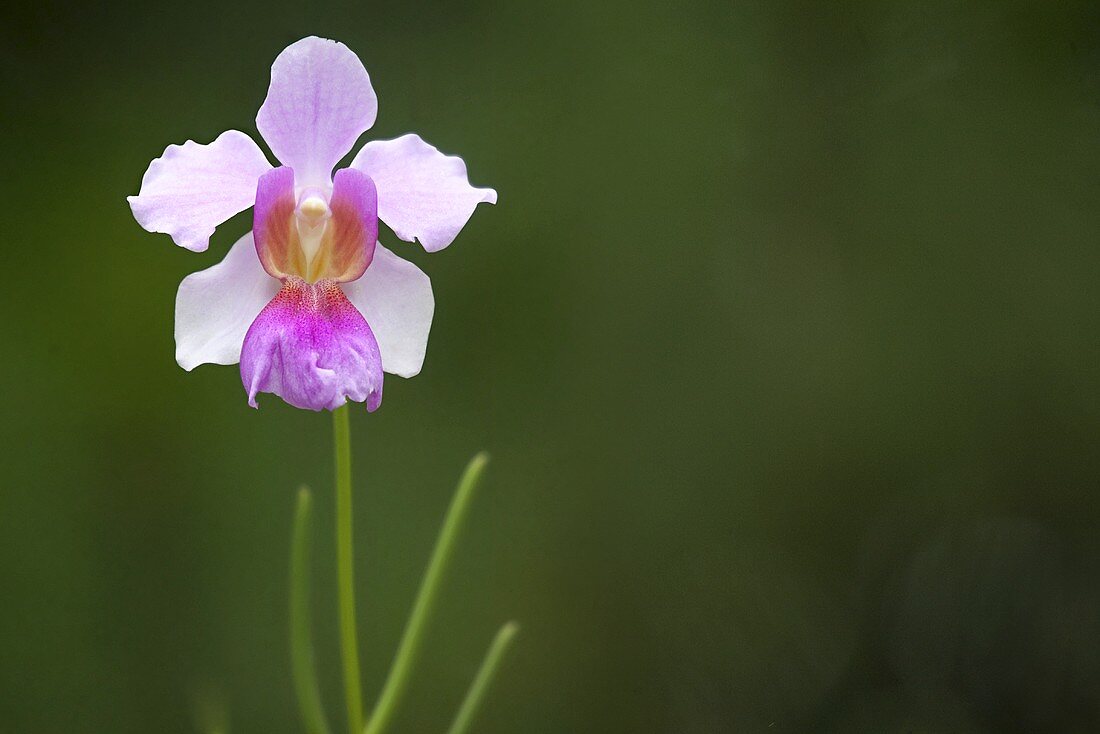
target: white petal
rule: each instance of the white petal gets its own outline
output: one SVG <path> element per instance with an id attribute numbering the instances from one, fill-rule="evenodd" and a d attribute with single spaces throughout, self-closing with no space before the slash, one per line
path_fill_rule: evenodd
<path id="1" fill-rule="evenodd" d="M 151 162 L 143 178 L 140 194 L 128 197 L 134 217 L 142 227 L 151 232 L 168 233 L 179 246 L 198 252 L 206 250 L 215 228 L 234 215 L 252 206 L 255 198 L 258 178 L 271 168 L 264 154 L 249 136 L 239 131 L 231 130 L 223 133 L 207 146 L 189 140 L 182 145 L 169 145 L 161 157 Z"/>
<path id="2" fill-rule="evenodd" d="M 175 320 L 176 360 L 188 372 L 200 364 L 209 363 L 226 365 L 238 363 L 246 332 L 260 312 L 279 291 L 282 283 L 266 273 L 257 255 L 251 231 L 240 239 L 221 262 L 207 269 L 187 276 L 180 284 L 176 298 Z"/>
<path id="3" fill-rule="evenodd" d="M 341 285 L 348 298 L 364 316 L 378 342 L 384 371 L 404 377 L 412 377 L 419 373 L 423 363 L 434 310 L 434 298 L 429 277 L 414 264 L 401 258 L 379 244 L 376 248 L 372 262 L 361 279 Z"/>
<path id="4" fill-rule="evenodd" d="M 468 182 L 466 166 L 460 157 L 445 155 L 415 134 L 408 134 L 393 140 L 370 142 L 363 147 L 350 165 L 368 174 L 375 182 L 378 193 L 378 216 L 402 239 L 410 242 L 418 240 L 428 252 L 435 252 L 449 245 L 469 219 L 478 203 L 484 202 L 495 204 L 497 199 L 496 191 L 488 188 L 475 188 Z"/>

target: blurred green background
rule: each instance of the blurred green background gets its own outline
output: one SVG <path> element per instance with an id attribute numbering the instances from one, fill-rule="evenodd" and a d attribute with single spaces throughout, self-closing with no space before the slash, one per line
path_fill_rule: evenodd
<path id="1" fill-rule="evenodd" d="M 286 644 L 287 559 L 294 490 L 303 481 L 317 489 L 315 617 L 327 708 L 341 728 L 334 592 L 330 418 L 267 400 L 249 410 L 236 368 L 203 367 L 188 375 L 173 363 L 172 302 L 181 278 L 215 263 L 250 224 L 250 212 L 219 228 L 209 252 L 197 256 L 134 224 L 125 201 L 165 145 L 253 127 L 272 61 L 286 44 L 311 33 L 344 40 L 365 61 L 380 99 L 378 122 L 363 140 L 413 132 L 467 161 L 473 183 L 499 189 L 500 205 L 480 208 L 453 247 L 433 256 L 381 236 L 432 275 L 438 307 L 424 373 L 411 381 L 389 377 L 381 410 L 353 414 L 360 625 L 368 703 L 385 672 L 454 484 L 468 457 L 484 448 L 494 456 L 397 732 L 443 731 L 497 626 L 514 617 L 524 628 L 475 729 L 485 733 L 805 731 L 1011 732 L 1100 730 L 1100 341 L 1100 10 L 1091 2 L 767 3 L 720 2 L 228 3 L 193 2 L 103 5 L 48 2 L 7 7 L 0 19 L 4 264 L 0 303 L 0 730 L 7 732 L 195 732 L 196 708 L 225 709 L 235 732 L 299 732 Z"/>

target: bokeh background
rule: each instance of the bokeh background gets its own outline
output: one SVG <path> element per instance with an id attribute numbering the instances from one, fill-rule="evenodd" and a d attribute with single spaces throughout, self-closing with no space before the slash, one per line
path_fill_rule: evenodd
<path id="1" fill-rule="evenodd" d="M 287 559 L 294 490 L 303 481 L 317 490 L 315 618 L 327 709 L 342 729 L 335 627 L 330 419 L 267 400 L 249 410 L 235 368 L 178 369 L 173 360 L 173 299 L 182 276 L 214 264 L 251 222 L 245 213 L 219 229 L 207 254 L 189 253 L 134 224 L 125 201 L 165 145 L 253 127 L 272 61 L 284 45 L 310 33 L 341 39 L 361 55 L 380 97 L 379 121 L 364 139 L 414 132 L 467 161 L 473 183 L 499 189 L 500 205 L 480 208 L 453 247 L 431 257 L 384 232 L 381 239 L 431 274 L 438 305 L 425 370 L 415 379 L 388 378 L 382 410 L 353 415 L 360 625 L 368 704 L 381 683 L 457 476 L 478 449 L 494 456 L 397 732 L 443 731 L 497 626 L 515 618 L 524 628 L 477 724 L 477 732 L 707 733 L 733 731 L 1080 732 L 1100 730 L 1100 301 L 1100 10 L 1091 2 L 763 3 L 725 2 L 191 3 L 36 3 L 8 6 L 0 19 L 3 275 L 0 304 L 0 728 L 3 732 L 202 732 L 204 718 L 228 717 L 234 732 L 299 732 L 286 647 Z"/>

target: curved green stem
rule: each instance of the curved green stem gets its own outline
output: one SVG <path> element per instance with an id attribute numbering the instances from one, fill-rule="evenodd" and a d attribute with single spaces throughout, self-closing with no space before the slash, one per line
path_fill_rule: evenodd
<path id="1" fill-rule="evenodd" d="M 411 675 L 422 649 L 425 630 L 430 619 L 442 580 L 450 561 L 457 536 L 488 458 L 484 452 L 474 457 L 466 468 L 450 506 L 427 569 L 421 583 L 415 603 L 384 686 L 367 725 L 366 734 L 380 734 L 386 730 L 407 688 Z"/>
<path id="2" fill-rule="evenodd" d="M 357 640 L 354 589 L 352 530 L 352 504 L 350 426 L 348 406 L 344 405 L 333 412 L 336 473 L 336 531 L 339 617 L 348 729 L 350 734 L 361 734 L 363 727 L 363 717 Z"/>
<path id="3" fill-rule="evenodd" d="M 478 710 L 481 702 L 493 679 L 502 659 L 519 629 L 518 623 L 511 621 L 502 626 L 496 635 L 471 685 L 447 734 L 465 734 Z"/>
<path id="4" fill-rule="evenodd" d="M 289 611 L 292 669 L 296 693 L 303 724 L 308 734 L 330 734 L 320 697 L 314 661 L 314 652 L 311 635 L 310 590 L 310 578 L 312 496 L 309 489 L 303 486 L 298 493 L 291 545 Z"/>

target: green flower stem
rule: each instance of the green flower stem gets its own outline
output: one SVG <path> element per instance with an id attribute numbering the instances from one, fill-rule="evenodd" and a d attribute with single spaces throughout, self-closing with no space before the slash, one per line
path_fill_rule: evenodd
<path id="1" fill-rule="evenodd" d="M 310 578 L 312 497 L 309 489 L 303 486 L 298 493 L 292 538 L 290 565 L 290 602 L 289 611 L 292 669 L 296 693 L 301 715 L 307 734 L 330 734 L 321 702 L 314 661 L 314 651 L 311 637 Z"/>
<path id="2" fill-rule="evenodd" d="M 451 560 L 456 539 L 489 456 L 483 452 L 474 457 L 467 466 L 450 506 L 427 569 L 420 586 L 416 600 L 382 691 L 367 724 L 366 734 L 382 734 L 387 728 L 406 690 L 412 673 L 422 650 L 425 632 L 433 610 L 442 579 Z"/>
<path id="3" fill-rule="evenodd" d="M 480 704 L 493 679 L 502 659 L 519 629 L 518 623 L 511 621 L 502 626 L 496 635 L 471 685 L 447 734 L 465 734 L 478 710 Z"/>
<path id="4" fill-rule="evenodd" d="M 349 408 L 345 405 L 333 411 L 336 473 L 336 526 L 338 594 L 341 649 L 343 665 L 348 729 L 350 734 L 360 734 L 363 729 L 363 720 L 354 592 L 351 458 Z"/>

